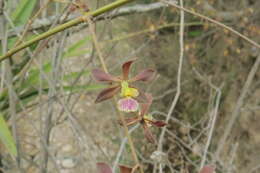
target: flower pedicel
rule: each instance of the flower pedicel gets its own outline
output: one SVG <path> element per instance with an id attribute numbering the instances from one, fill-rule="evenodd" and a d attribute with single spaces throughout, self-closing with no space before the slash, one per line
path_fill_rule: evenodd
<path id="1" fill-rule="evenodd" d="M 152 116 L 152 115 L 148 113 L 148 111 L 152 103 L 152 95 L 150 94 L 145 94 L 147 98 L 147 103 L 141 104 L 141 109 L 138 115 L 134 117 L 127 118 L 125 119 L 127 127 L 131 125 L 139 122 L 142 126 L 144 131 L 145 136 L 149 142 L 154 143 L 156 143 L 156 141 L 154 137 L 149 128 L 152 126 L 161 127 L 165 126 L 167 124 L 163 121 L 155 120 Z M 120 124 L 122 125 L 121 121 Z"/>

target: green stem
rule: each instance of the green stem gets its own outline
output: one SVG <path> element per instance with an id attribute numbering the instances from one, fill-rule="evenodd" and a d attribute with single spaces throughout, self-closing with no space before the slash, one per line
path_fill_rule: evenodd
<path id="1" fill-rule="evenodd" d="M 81 23 L 86 21 L 87 18 L 91 16 L 94 17 L 96 17 L 106 12 L 110 11 L 127 3 L 134 1 L 135 0 L 119 0 L 105 6 L 98 9 L 92 12 L 89 12 L 81 16 L 66 23 L 60 25 L 50 30 L 39 35 L 32 39 L 27 41 L 16 47 L 15 47 L 7 52 L 7 53 L 1 56 L 0 57 L 0 63 L 4 60 L 9 58 L 16 53 L 25 48 L 37 42 L 53 35 L 64 30 Z"/>

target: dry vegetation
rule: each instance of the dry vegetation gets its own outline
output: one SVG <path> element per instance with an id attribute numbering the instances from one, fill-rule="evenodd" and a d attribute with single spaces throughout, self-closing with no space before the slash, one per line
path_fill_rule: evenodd
<path id="1" fill-rule="evenodd" d="M 142 0 L 125 5 L 125 9 L 135 4 L 138 13 L 133 12 L 112 18 L 108 15 L 93 23 L 93 31 L 83 23 L 39 42 L 25 50 L 19 52 L 0 64 L 0 112 L 7 121 L 17 145 L 18 156 L 15 160 L 0 142 L 0 172 L 42 172 L 80 173 L 87 172 L 96 172 L 96 162 L 106 162 L 117 171 L 117 165 L 121 164 L 134 166 L 135 163 L 131 156 L 131 148 L 127 142 L 123 128 L 119 126 L 116 107 L 111 100 L 97 104 L 93 103 L 99 91 L 105 87 L 92 79 L 91 70 L 102 66 L 99 59 L 102 55 L 110 74 L 120 74 L 121 66 L 126 60 L 137 59 L 131 70 L 132 75 L 147 67 L 153 67 L 157 72 L 155 79 L 147 85 L 136 84 L 145 91 L 153 94 L 154 100 L 150 111 L 156 119 L 168 121 L 166 128 L 153 128 L 152 130 L 158 141 L 157 145 L 151 144 L 144 138 L 141 127 L 133 127 L 129 128 L 136 151 L 145 173 L 197 173 L 203 165 L 214 165 L 217 173 L 260 173 L 260 69 L 260 48 L 228 30 L 192 14 L 184 13 L 183 24 L 180 19 L 180 9 L 150 0 Z M 212 0 L 185 0 L 184 8 L 191 9 L 230 27 L 256 43 L 260 43 L 260 0 L 238 0 L 234 1 Z M 71 15 L 78 16 L 83 12 L 79 9 L 71 10 L 70 5 L 67 1 L 59 0 L 53 1 L 39 0 L 31 13 L 37 16 L 23 40 L 27 39 L 34 34 L 43 32 L 70 19 Z M 23 36 L 17 23 L 11 24 L 12 12 L 22 0 L 13 0 L 0 14 L 0 23 L 1 55 L 5 53 L 11 38 Z M 111 1 L 81 1 L 91 9 L 96 9 Z M 147 8 L 152 4 L 156 4 L 155 8 L 140 13 L 139 4 L 145 4 Z M 43 19 L 50 20 L 51 25 L 43 23 Z M 95 34 L 97 38 L 97 44 L 93 43 Z"/>

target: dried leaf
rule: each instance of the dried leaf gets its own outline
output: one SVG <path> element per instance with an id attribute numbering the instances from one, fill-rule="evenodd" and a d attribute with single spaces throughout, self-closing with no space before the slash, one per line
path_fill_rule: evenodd
<path id="1" fill-rule="evenodd" d="M 132 173 L 132 170 L 133 168 L 122 165 L 119 165 L 120 171 L 120 173 Z"/>
<path id="2" fill-rule="evenodd" d="M 102 162 L 96 164 L 98 169 L 98 173 L 112 173 L 112 171 L 110 167 L 111 166 L 109 166 L 105 163 L 100 163 Z"/>
<path id="3" fill-rule="evenodd" d="M 152 103 L 153 99 L 152 94 L 149 93 L 145 93 L 145 95 L 147 99 L 147 104 L 149 104 L 149 107 Z"/>
<path id="4" fill-rule="evenodd" d="M 94 78 L 98 81 L 103 82 L 116 82 L 120 81 L 120 79 L 109 74 L 99 69 L 94 69 L 93 71 L 92 69 L 92 74 Z"/>
<path id="5" fill-rule="evenodd" d="M 215 169 L 215 166 L 211 165 L 205 165 L 199 173 L 214 173 Z"/>
<path id="6" fill-rule="evenodd" d="M 152 133 L 147 125 L 148 124 L 143 124 L 144 134 L 147 140 L 151 143 L 155 144 L 156 142 L 156 141 Z"/>
<path id="7" fill-rule="evenodd" d="M 138 122 L 139 122 L 139 118 L 137 117 L 128 117 L 130 118 L 125 118 L 126 125 L 129 126 L 134 124 Z M 123 122 L 119 120 L 119 124 L 122 125 L 123 125 Z"/>
<path id="8" fill-rule="evenodd" d="M 124 80 L 128 80 L 129 76 L 129 74 L 130 68 L 132 64 L 135 60 L 131 60 L 126 62 L 122 65 L 123 78 Z"/>
<path id="9" fill-rule="evenodd" d="M 143 82 L 147 81 L 151 81 L 154 77 L 155 75 L 155 71 L 152 69 L 146 69 L 144 70 L 138 74 L 134 77 L 130 79 L 131 82 L 138 81 L 145 81 Z"/>
<path id="10" fill-rule="evenodd" d="M 155 120 L 157 121 L 151 121 L 151 124 L 158 127 L 162 127 L 166 125 L 168 123 L 163 122 L 165 121 L 161 121 Z"/>
<path id="11" fill-rule="evenodd" d="M 119 86 L 114 86 L 116 87 L 107 88 L 101 91 L 97 97 L 95 101 L 95 103 L 99 103 L 100 102 L 111 98 L 116 94 L 119 92 L 121 87 Z"/>
<path id="12" fill-rule="evenodd" d="M 139 95 L 135 98 L 138 102 L 142 104 L 147 103 L 147 99 L 145 93 L 141 91 L 138 89 Z M 131 85 L 131 87 L 132 87 L 132 86 Z"/>
<path id="13" fill-rule="evenodd" d="M 145 93 L 146 100 L 147 102 L 143 104 L 141 104 L 141 114 L 142 118 L 145 114 L 147 114 L 150 107 L 152 103 L 152 101 L 153 99 L 151 94 Z"/>

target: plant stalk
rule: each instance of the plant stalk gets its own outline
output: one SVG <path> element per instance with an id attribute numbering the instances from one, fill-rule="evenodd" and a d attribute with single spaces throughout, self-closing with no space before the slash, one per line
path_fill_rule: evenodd
<path id="1" fill-rule="evenodd" d="M 102 14 L 110 11 L 127 3 L 134 1 L 135 0 L 119 0 L 105 6 L 98 9 L 94 11 L 88 12 L 81 16 L 77 18 L 65 23 L 58 26 L 35 37 L 10 50 L 5 54 L 1 56 L 0 57 L 0 63 L 4 60 L 9 58 L 16 53 L 25 48 L 30 46 L 35 43 L 39 41 L 49 37 L 57 33 L 65 30 L 71 27 L 84 22 L 86 21 L 86 18 L 91 17 L 96 17 Z"/>
<path id="2" fill-rule="evenodd" d="M 119 118 L 122 123 L 123 121 L 123 126 L 124 132 L 128 140 L 129 145 L 131 150 L 132 157 L 137 167 L 140 168 L 140 173 L 144 173 L 142 165 L 139 162 L 136 152 L 134 144 L 132 138 L 130 134 L 124 118 L 124 117 L 121 112 L 117 109 L 117 113 L 118 117 Z M 102 54 L 101 47 L 98 41 L 95 31 L 94 25 L 91 20 L 90 18 L 86 18 L 87 22 L 88 22 L 89 28 L 93 38 L 94 45 L 97 51 L 98 57 L 103 69 L 106 73 L 108 73 L 108 69 L 105 62 L 104 58 Z M 117 105 L 117 101 L 115 97 L 113 99 L 115 105 Z"/>

